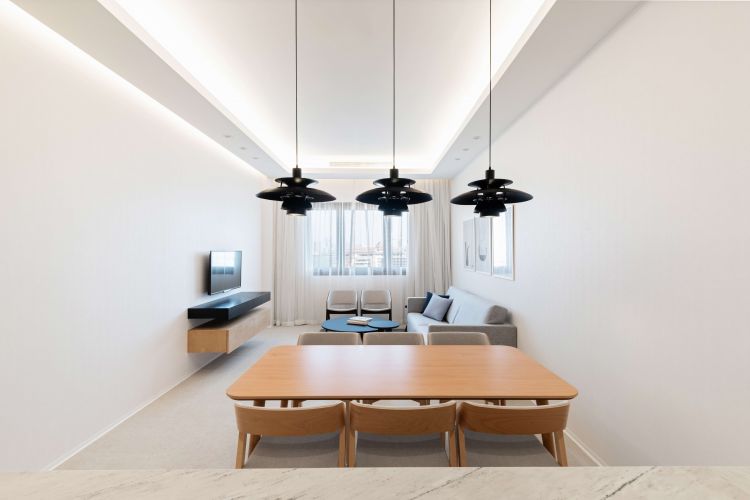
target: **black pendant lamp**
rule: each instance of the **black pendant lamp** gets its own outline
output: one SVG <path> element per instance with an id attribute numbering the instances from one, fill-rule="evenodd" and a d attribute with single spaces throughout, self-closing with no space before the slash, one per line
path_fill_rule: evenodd
<path id="1" fill-rule="evenodd" d="M 517 190 L 507 188 L 512 182 L 511 180 L 495 178 L 495 172 L 492 168 L 492 0 L 489 0 L 489 7 L 490 29 L 489 31 L 490 51 L 489 63 L 490 70 L 489 93 L 489 124 L 488 147 L 489 158 L 488 167 L 485 173 L 485 178 L 467 184 L 475 189 L 452 198 L 450 203 L 458 205 L 475 205 L 474 213 L 482 217 L 491 217 L 498 216 L 507 210 L 506 205 L 528 201 L 534 197 L 530 194 Z"/>
<path id="2" fill-rule="evenodd" d="M 356 197 L 357 201 L 368 204 L 377 205 L 379 210 L 383 212 L 383 216 L 400 216 L 404 212 L 408 212 L 408 205 L 427 202 L 432 200 L 432 196 L 411 187 L 416 181 L 406 178 L 400 178 L 398 170 L 395 165 L 395 93 L 396 89 L 395 80 L 396 61 L 395 56 L 395 34 L 396 30 L 395 17 L 395 0 L 392 3 L 393 27 L 393 42 L 392 46 L 393 66 L 392 78 L 393 90 L 392 115 L 392 166 L 389 178 L 379 179 L 372 183 L 378 187 L 367 191 Z"/>
<path id="3" fill-rule="evenodd" d="M 285 177 L 274 179 L 280 185 L 274 188 L 270 188 L 262 191 L 256 195 L 258 198 L 275 201 L 281 201 L 281 209 L 286 211 L 287 215 L 305 216 L 307 210 L 312 209 L 312 203 L 334 201 L 335 197 L 324 191 L 308 187 L 318 182 L 313 179 L 303 178 L 299 164 L 298 104 L 298 88 L 297 25 L 297 0 L 294 0 L 295 47 L 295 166 L 292 171 L 292 177 Z"/>

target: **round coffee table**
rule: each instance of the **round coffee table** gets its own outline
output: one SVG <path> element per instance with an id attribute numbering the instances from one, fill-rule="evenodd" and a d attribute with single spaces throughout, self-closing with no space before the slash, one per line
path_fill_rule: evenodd
<path id="1" fill-rule="evenodd" d="M 360 334 L 378 331 L 391 331 L 396 328 L 400 327 L 400 323 L 388 320 L 374 319 L 369 322 L 367 326 L 361 325 L 352 325 L 347 323 L 348 318 L 337 318 L 324 321 L 322 324 L 322 328 L 327 331 L 340 332 L 355 332 Z"/>
<path id="2" fill-rule="evenodd" d="M 327 331 L 340 332 L 354 332 L 362 334 L 377 331 L 377 329 L 369 326 L 359 325 L 352 325 L 347 323 L 348 318 L 338 318 L 326 320 L 322 324 L 322 328 Z"/>

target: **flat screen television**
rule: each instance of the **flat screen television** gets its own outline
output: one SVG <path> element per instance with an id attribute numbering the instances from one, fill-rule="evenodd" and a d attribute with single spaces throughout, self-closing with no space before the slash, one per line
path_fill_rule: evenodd
<path id="1" fill-rule="evenodd" d="M 242 251 L 211 251 L 209 261 L 209 294 L 212 295 L 241 287 Z"/>

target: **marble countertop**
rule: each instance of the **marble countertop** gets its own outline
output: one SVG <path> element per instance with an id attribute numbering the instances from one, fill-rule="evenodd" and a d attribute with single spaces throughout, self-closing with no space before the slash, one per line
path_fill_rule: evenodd
<path id="1" fill-rule="evenodd" d="M 193 470 L 63 471 L 0 474 L 0 498 L 53 498 L 57 499 L 90 498 L 100 499 L 119 498 L 135 499 L 148 498 L 314 498 L 337 499 L 353 498 L 366 499 L 407 498 L 454 499 L 469 498 L 473 500 L 486 498 L 593 499 L 677 498 L 694 499 L 750 499 L 750 467 L 573 467 L 569 468 L 399 468 L 216 470 Z"/>

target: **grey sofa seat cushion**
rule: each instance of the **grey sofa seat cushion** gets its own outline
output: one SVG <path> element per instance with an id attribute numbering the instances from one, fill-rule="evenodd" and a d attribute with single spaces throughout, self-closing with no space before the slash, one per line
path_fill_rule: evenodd
<path id="1" fill-rule="evenodd" d="M 436 324 L 443 325 L 447 324 L 447 323 L 429 318 L 426 317 L 420 313 L 407 313 L 407 331 L 413 332 L 417 332 L 427 334 L 429 325 Z"/>
<path id="2" fill-rule="evenodd" d="M 449 460 L 444 441 L 444 434 L 434 434 L 418 436 L 387 436 L 364 433 L 358 433 L 357 440 L 356 467 L 444 467 L 449 465 Z"/>
<path id="3" fill-rule="evenodd" d="M 439 321 L 443 321 L 451 304 L 454 299 L 441 297 L 438 295 L 433 295 L 422 314 L 427 317 Z"/>
<path id="4" fill-rule="evenodd" d="M 339 433 L 330 433 L 321 435 L 293 437 L 263 436 L 247 460 L 245 466 L 247 468 L 308 468 L 337 467 L 338 463 L 339 439 Z"/>
<path id="5" fill-rule="evenodd" d="M 467 463 L 462 463 L 461 466 L 480 467 L 506 467 L 529 466 L 542 467 L 547 466 L 554 467 L 559 466 L 554 458 L 534 436 L 496 435 L 472 432 L 467 430 L 465 436 Z"/>

